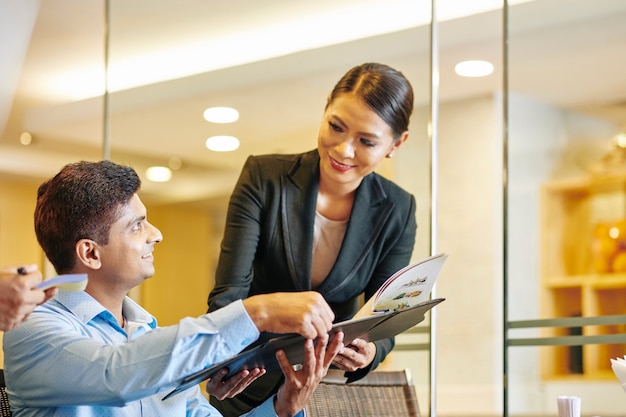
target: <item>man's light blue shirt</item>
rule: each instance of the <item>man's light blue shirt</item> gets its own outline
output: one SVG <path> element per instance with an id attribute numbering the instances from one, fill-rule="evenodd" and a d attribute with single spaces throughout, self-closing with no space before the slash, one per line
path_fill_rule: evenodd
<path id="1" fill-rule="evenodd" d="M 239 300 L 215 312 L 195 318 L 185 318 L 176 326 L 158 327 L 155 318 L 128 297 L 124 301 L 123 314 L 129 324 L 123 328 L 119 326 L 114 316 L 86 292 L 60 292 L 55 297 L 34 311 L 26 322 L 4 335 L 5 375 L 10 404 L 15 417 L 51 416 L 62 417 L 221 416 L 203 395 L 198 386 L 189 389 L 164 401 L 163 397 L 178 385 L 184 377 L 226 359 L 239 352 L 258 338 L 259 332 Z M 245 416 L 275 416 L 273 397 Z"/>

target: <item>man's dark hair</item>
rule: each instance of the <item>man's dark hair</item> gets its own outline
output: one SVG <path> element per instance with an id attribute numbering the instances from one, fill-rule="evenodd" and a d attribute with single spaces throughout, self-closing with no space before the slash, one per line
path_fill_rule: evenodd
<path id="1" fill-rule="evenodd" d="M 35 230 L 38 241 L 57 273 L 68 273 L 75 265 L 75 244 L 82 239 L 90 239 L 103 245 L 108 243 L 110 228 L 117 218 L 120 207 L 128 202 L 139 189 L 142 182 L 133 168 L 116 164 L 110 161 L 90 162 L 82 161 L 67 165 L 55 176 L 41 185 L 38 190 L 34 219 Z"/>

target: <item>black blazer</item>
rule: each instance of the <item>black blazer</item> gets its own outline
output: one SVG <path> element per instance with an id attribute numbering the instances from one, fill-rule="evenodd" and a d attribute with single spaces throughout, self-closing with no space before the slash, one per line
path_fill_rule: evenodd
<path id="1" fill-rule="evenodd" d="M 303 154 L 251 156 L 247 159 L 229 203 L 225 231 L 218 263 L 215 286 L 208 298 L 209 312 L 222 307 L 235 300 L 258 294 L 274 292 L 289 292 L 311 290 L 311 269 L 314 222 L 319 178 L 319 156 L 316 149 Z M 357 191 L 342 246 L 335 263 L 324 282 L 315 290 L 321 293 L 335 312 L 337 322 L 351 318 L 358 310 L 360 294 L 364 294 L 366 300 L 373 295 L 384 281 L 395 272 L 409 263 L 416 236 L 415 198 L 392 182 L 372 172 L 364 178 Z M 377 355 L 369 369 L 359 371 L 352 377 L 358 379 L 376 367 L 393 347 L 393 339 L 377 342 Z"/>

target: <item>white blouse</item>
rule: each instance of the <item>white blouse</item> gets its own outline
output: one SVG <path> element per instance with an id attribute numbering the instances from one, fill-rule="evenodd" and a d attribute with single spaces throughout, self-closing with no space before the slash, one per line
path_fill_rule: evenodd
<path id="1" fill-rule="evenodd" d="M 328 219 L 316 211 L 314 227 L 314 232 L 312 258 L 311 285 L 313 289 L 317 287 L 324 281 L 335 262 L 341 247 L 347 226 L 348 220 L 342 220 L 338 221 Z"/>

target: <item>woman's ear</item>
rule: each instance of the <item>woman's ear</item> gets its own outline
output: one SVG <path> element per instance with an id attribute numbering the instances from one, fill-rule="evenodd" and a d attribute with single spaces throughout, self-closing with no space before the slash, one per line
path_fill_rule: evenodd
<path id="1" fill-rule="evenodd" d="M 396 149 L 404 143 L 408 139 L 409 135 L 409 131 L 406 131 L 401 134 L 400 138 L 397 141 L 396 140 L 394 145 Z"/>
<path id="2" fill-rule="evenodd" d="M 101 266 L 101 261 L 99 247 L 97 243 L 90 239 L 82 239 L 77 242 L 75 247 L 77 256 L 80 263 L 90 269 L 99 269 Z"/>
<path id="3" fill-rule="evenodd" d="M 395 140 L 391 148 L 387 154 L 387 158 L 391 158 L 398 148 L 408 139 L 409 133 L 408 131 L 404 131 L 397 140 Z"/>

